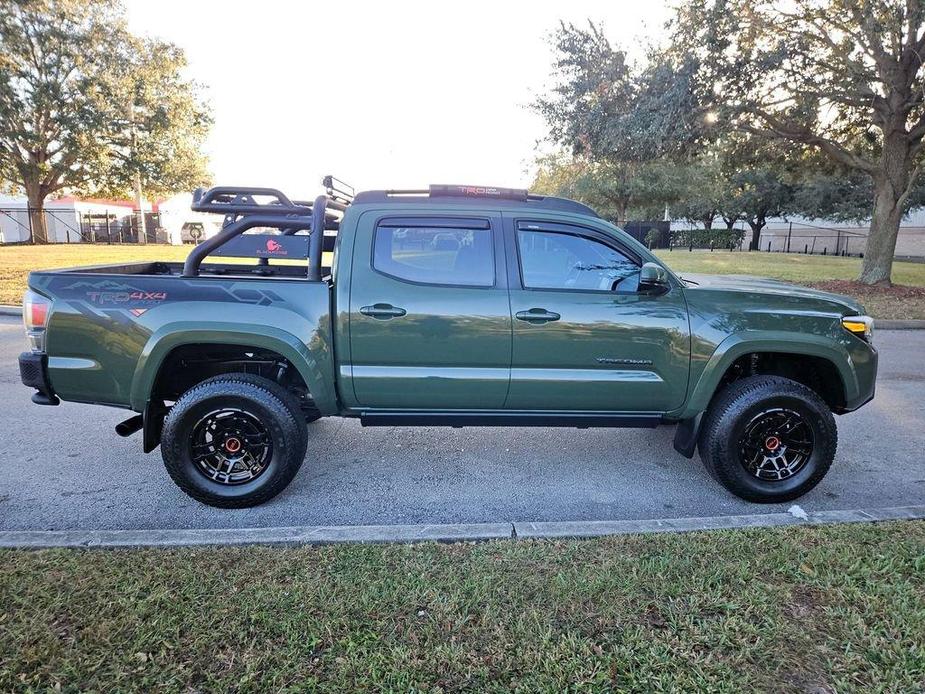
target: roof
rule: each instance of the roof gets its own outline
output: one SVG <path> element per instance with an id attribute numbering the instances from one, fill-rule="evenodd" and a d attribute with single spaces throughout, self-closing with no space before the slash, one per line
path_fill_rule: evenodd
<path id="1" fill-rule="evenodd" d="M 478 186 L 432 185 L 427 189 L 399 190 L 379 190 L 363 191 L 357 194 L 351 204 L 400 204 L 405 203 L 430 204 L 460 204 L 484 207 L 488 204 L 504 207 L 566 212 L 599 218 L 598 214 L 591 208 L 579 202 L 565 198 L 532 194 L 525 190 Z"/>

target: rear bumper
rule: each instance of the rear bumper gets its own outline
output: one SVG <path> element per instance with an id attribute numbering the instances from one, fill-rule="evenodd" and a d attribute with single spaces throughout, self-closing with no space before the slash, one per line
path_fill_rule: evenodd
<path id="1" fill-rule="evenodd" d="M 47 354 L 34 352 L 22 352 L 19 357 L 19 364 L 21 381 L 26 386 L 38 390 L 32 397 L 33 403 L 44 405 L 57 405 L 61 402 L 54 393 L 48 378 Z"/>

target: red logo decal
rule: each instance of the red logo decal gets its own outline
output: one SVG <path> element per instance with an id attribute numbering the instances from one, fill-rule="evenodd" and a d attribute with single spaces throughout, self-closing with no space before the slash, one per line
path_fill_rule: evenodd
<path id="1" fill-rule="evenodd" d="M 269 238 L 266 242 L 266 248 L 268 252 L 273 253 L 286 253 L 281 244 L 275 240 Z"/>

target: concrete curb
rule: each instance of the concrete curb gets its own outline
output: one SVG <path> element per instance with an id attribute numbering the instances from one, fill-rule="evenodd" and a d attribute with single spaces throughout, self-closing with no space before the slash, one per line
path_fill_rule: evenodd
<path id="1" fill-rule="evenodd" d="M 798 506 L 792 506 L 790 512 L 782 513 L 627 521 L 552 522 L 528 523 L 515 523 L 517 538 L 581 538 L 640 533 L 684 532 L 708 530 L 736 529 L 881 521 L 925 518 L 925 506 L 897 507 L 888 508 L 805 512 Z"/>
<path id="2" fill-rule="evenodd" d="M 150 547 L 268 544 L 299 545 L 310 544 L 406 542 L 436 541 L 445 542 L 505 539 L 512 538 L 512 525 L 508 523 L 485 524 L 348 526 L 305 526 L 235 529 L 102 530 L 48 531 L 0 531 L 0 547 L 46 548 L 59 547 L 85 548 Z"/>
<path id="3" fill-rule="evenodd" d="M 789 513 L 779 513 L 691 518 L 612 521 L 529 522 L 439 525 L 315 526 L 237 529 L 95 530 L 55 531 L 0 531 L 0 547 L 39 549 L 60 547 L 77 548 L 172 547 L 265 544 L 295 545 L 349 543 L 417 542 L 426 541 L 450 542 L 526 538 L 582 538 L 628 534 L 673 532 L 866 522 L 925 518 L 925 506 L 919 506 L 835 511 L 805 512 L 798 506 L 792 506 Z"/>
<path id="4" fill-rule="evenodd" d="M 875 329 L 884 330 L 920 330 L 925 329 L 925 320 L 912 319 L 908 320 L 892 319 L 874 319 L 874 325 Z"/>
<path id="5" fill-rule="evenodd" d="M 22 306 L 0 305 L 0 316 L 11 316 L 22 317 Z"/>

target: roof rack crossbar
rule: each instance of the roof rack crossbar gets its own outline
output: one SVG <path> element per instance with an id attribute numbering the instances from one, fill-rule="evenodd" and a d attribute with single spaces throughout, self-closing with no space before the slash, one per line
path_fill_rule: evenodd
<path id="1" fill-rule="evenodd" d="M 308 215 L 312 212 L 305 204 L 292 201 L 279 190 L 270 188 L 231 186 L 219 186 L 204 190 L 200 188 L 193 192 L 192 210 L 197 212 L 226 214 L 248 214 L 253 213 L 283 215 Z M 270 198 L 270 202 L 260 202 L 257 198 Z"/>

